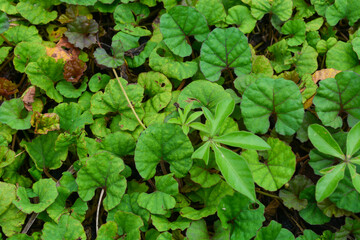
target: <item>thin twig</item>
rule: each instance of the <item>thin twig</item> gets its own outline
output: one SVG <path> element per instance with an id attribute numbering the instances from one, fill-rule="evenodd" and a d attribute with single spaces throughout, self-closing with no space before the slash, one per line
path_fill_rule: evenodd
<path id="1" fill-rule="evenodd" d="M 98 234 L 99 224 L 99 215 L 100 207 L 103 197 L 105 191 L 106 190 L 102 189 L 100 195 L 97 208 L 96 217 L 96 235 Z"/>
<path id="2" fill-rule="evenodd" d="M 256 189 L 256 192 L 262 195 L 268 196 L 272 198 L 278 199 L 282 201 L 282 199 L 278 196 L 268 193 L 264 192 L 260 190 Z"/>
<path id="3" fill-rule="evenodd" d="M 126 92 L 119 78 L 115 69 L 113 69 L 114 74 L 123 93 L 132 111 L 140 125 L 144 128 L 142 129 L 146 129 L 145 125 L 142 122 L 138 116 L 129 98 L 128 97 Z"/>
<path id="4" fill-rule="evenodd" d="M 165 164 L 163 160 L 161 160 L 160 163 L 161 169 L 164 175 L 167 175 L 168 174 L 166 169 Z"/>
<path id="5" fill-rule="evenodd" d="M 24 149 L 23 151 L 15 155 L 15 158 L 19 156 L 26 151 Z"/>
<path id="6" fill-rule="evenodd" d="M 3 34 L 0 34 L 1 38 L 3 38 L 3 39 L 8 45 L 13 46 L 15 46 L 11 43 L 10 42 Z"/>

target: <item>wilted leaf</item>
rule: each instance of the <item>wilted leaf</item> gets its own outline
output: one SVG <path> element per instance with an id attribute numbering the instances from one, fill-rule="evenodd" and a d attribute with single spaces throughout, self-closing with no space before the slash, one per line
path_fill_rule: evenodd
<path id="1" fill-rule="evenodd" d="M 60 119 L 58 114 L 54 113 L 48 113 L 42 114 L 38 112 L 33 112 L 35 113 L 32 115 L 31 124 L 34 128 L 35 127 L 34 133 L 37 134 L 46 134 L 50 131 L 60 130 Z"/>
<path id="2" fill-rule="evenodd" d="M 0 96 L 4 96 L 4 97 L 8 98 L 8 96 L 12 95 L 18 92 L 17 85 L 9 80 L 5 78 L 1 77 L 0 78 Z"/>
<path id="3" fill-rule="evenodd" d="M 84 72 L 87 68 L 87 66 L 84 62 L 79 59 L 72 59 L 67 61 L 66 60 L 64 67 L 64 77 L 66 81 L 75 83 L 79 82 L 80 79 Z"/>

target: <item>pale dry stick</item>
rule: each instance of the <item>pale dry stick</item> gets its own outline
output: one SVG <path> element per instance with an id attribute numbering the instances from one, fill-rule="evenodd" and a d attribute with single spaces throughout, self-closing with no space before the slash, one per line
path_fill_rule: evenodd
<path id="1" fill-rule="evenodd" d="M 126 92 L 122 84 L 121 83 L 119 78 L 115 69 L 113 67 L 112 71 L 113 70 L 115 76 L 126 99 L 132 111 L 140 125 L 144 128 L 142 129 L 146 129 L 145 125 L 142 122 L 138 116 L 129 98 L 128 97 Z"/>
<path id="2" fill-rule="evenodd" d="M 98 234 L 99 224 L 99 215 L 100 207 L 104 193 L 105 192 L 104 189 L 102 189 L 100 195 L 97 208 L 96 217 L 96 235 Z"/>
<path id="3" fill-rule="evenodd" d="M 29 219 L 26 225 L 21 232 L 21 233 L 26 234 L 27 234 L 27 233 L 31 227 L 32 225 L 35 221 L 39 214 L 34 212 Z M 71 173 L 72 174 L 76 173 L 75 172 L 74 167 L 73 169 L 73 165 L 71 165 L 67 171 Z M 56 183 L 57 188 L 60 184 L 60 182 L 61 178 L 56 182 Z M 23 152 L 19 153 L 20 154 Z"/>

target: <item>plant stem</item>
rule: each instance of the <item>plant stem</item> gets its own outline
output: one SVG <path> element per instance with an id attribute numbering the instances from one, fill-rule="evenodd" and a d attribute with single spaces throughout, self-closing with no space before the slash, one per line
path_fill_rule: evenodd
<path id="1" fill-rule="evenodd" d="M 99 213 L 100 207 L 103 197 L 105 191 L 106 190 L 102 189 L 100 195 L 97 208 L 96 217 L 96 235 L 98 234 L 99 224 Z"/>
<path id="2" fill-rule="evenodd" d="M 168 174 L 163 160 L 161 160 L 160 163 L 161 169 L 164 175 L 167 175 Z"/>
<path id="3" fill-rule="evenodd" d="M 272 198 L 278 199 L 282 201 L 282 199 L 278 196 L 268 193 L 264 192 L 260 190 L 256 189 L 256 192 L 263 195 L 268 196 Z"/>
<path id="4" fill-rule="evenodd" d="M 43 170 L 45 174 L 48 178 L 50 178 L 56 182 L 57 182 L 57 179 L 56 179 L 50 174 L 46 168 L 43 168 Z"/>
<path id="5" fill-rule="evenodd" d="M 120 87 L 132 111 L 140 125 L 144 128 L 142 129 L 146 129 L 145 125 L 142 122 L 138 116 L 129 98 L 128 97 L 126 92 L 123 86 L 122 85 L 120 80 L 115 69 L 112 69 Z"/>
<path id="6" fill-rule="evenodd" d="M 3 39 L 8 45 L 13 46 L 15 45 L 11 44 L 9 40 L 2 34 L 0 34 L 1 38 L 3 38 Z"/>

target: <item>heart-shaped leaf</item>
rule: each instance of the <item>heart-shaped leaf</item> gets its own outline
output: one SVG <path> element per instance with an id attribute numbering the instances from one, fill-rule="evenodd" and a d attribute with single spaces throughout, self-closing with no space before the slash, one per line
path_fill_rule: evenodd
<path id="1" fill-rule="evenodd" d="M 30 22 L 35 25 L 42 24 L 46 24 L 56 19 L 57 17 L 57 11 L 51 11 L 51 7 L 56 4 L 57 4 L 61 3 L 57 0 L 55 1 L 39 0 L 24 0 L 26 1 L 21 1 L 17 4 L 16 8 L 19 13 L 26 19 Z"/>
<path id="2" fill-rule="evenodd" d="M 196 4 L 196 8 L 201 14 L 205 16 L 208 25 L 215 25 L 215 24 L 224 20 L 226 16 L 226 13 L 223 4 L 221 0 L 198 0 Z"/>
<path id="3" fill-rule="evenodd" d="M 291 17 L 292 13 L 292 9 L 293 1 L 289 0 L 253 0 L 251 6 L 251 14 L 257 19 L 261 19 L 265 14 L 270 12 L 276 15 L 277 15 L 280 20 L 285 21 L 289 19 Z"/>
<path id="4" fill-rule="evenodd" d="M 203 42 L 206 38 L 209 32 L 209 31 L 205 17 L 201 14 L 195 9 L 191 7 L 185 6 L 177 6 L 172 8 L 166 13 L 161 16 L 160 23 L 160 29 L 162 33 L 164 38 L 163 40 L 173 53 L 179 56 L 184 57 L 188 56 L 192 53 L 192 49 L 189 43 L 189 36 L 194 36 L 197 41 Z"/>
<path id="5" fill-rule="evenodd" d="M 234 24 L 239 28 L 241 32 L 246 33 L 250 33 L 254 28 L 256 24 L 256 19 L 252 16 L 248 7 L 241 5 L 237 5 L 235 6 L 234 6 L 228 10 L 228 14 L 225 21 L 228 24 Z"/>
<path id="6" fill-rule="evenodd" d="M 46 222 L 44 225 L 42 238 L 45 240 L 58 239 L 86 239 L 86 235 L 83 227 L 80 221 L 75 219 L 71 216 L 65 214 L 60 217 L 60 219 L 58 223 Z"/>
<path id="7" fill-rule="evenodd" d="M 276 239 L 277 240 L 291 240 L 295 239 L 295 238 L 292 233 L 288 230 L 284 228 L 282 228 L 282 225 L 277 222 L 272 220 L 268 226 L 264 227 L 261 228 L 257 234 L 255 239 L 254 240 Z"/>
<path id="8" fill-rule="evenodd" d="M 349 25 L 352 26 L 360 17 L 360 2 L 356 0 L 336 0 L 335 3 L 326 9 L 326 19 L 330 26 L 335 26 L 341 19 L 345 18 L 349 20 Z"/>
<path id="9" fill-rule="evenodd" d="M 278 133 L 284 135 L 292 135 L 299 129 L 303 119 L 304 111 L 300 92 L 297 86 L 294 82 L 280 78 L 276 79 L 268 78 L 260 78 L 246 89 L 243 95 L 241 106 L 242 115 L 246 126 L 250 131 L 263 134 L 267 132 L 270 125 L 269 118 L 271 114 L 275 114 L 277 118 L 275 128 Z"/>
<path id="10" fill-rule="evenodd" d="M 170 165 L 170 170 L 175 173 L 175 176 L 179 177 L 186 176 L 192 165 L 192 161 L 191 156 L 193 152 L 193 148 L 189 139 L 183 132 L 180 126 L 172 124 L 163 123 L 161 124 L 154 124 L 150 126 L 144 131 L 143 131 L 138 140 L 135 151 L 135 161 L 136 167 L 140 174 L 145 179 L 152 178 L 155 174 L 157 165 L 162 161 L 168 162 Z"/>
<path id="11" fill-rule="evenodd" d="M 120 40 L 116 40 L 112 42 L 112 50 L 113 56 L 108 55 L 104 49 L 102 48 L 97 48 L 95 52 L 94 53 L 94 57 L 95 57 L 98 64 L 103 65 L 109 68 L 116 68 L 121 66 L 124 62 L 124 49 L 121 41 Z"/>
<path id="12" fill-rule="evenodd" d="M 355 52 L 351 43 L 347 42 L 338 41 L 333 47 L 328 50 L 326 57 L 326 64 L 327 68 L 333 68 L 339 70 L 348 70 L 353 68 L 359 65 L 359 61 L 356 52 Z M 339 60 L 339 56 L 342 56 L 340 62 Z"/>
<path id="13" fill-rule="evenodd" d="M 219 80 L 222 71 L 225 70 L 231 71 L 233 68 L 236 75 L 248 74 L 251 70 L 251 54 L 247 39 L 243 33 L 238 29 L 233 27 L 224 29 L 220 28 L 217 28 L 212 31 L 202 45 L 200 56 L 200 67 L 202 72 L 206 78 L 211 81 L 215 81 Z"/>
<path id="14" fill-rule="evenodd" d="M 31 127 L 30 121 L 31 119 L 31 112 L 28 112 L 25 110 L 23 101 L 19 98 L 15 98 L 8 101 L 3 102 L 3 103 L 0 107 L 0 122 L 6 124 L 13 129 L 21 130 L 28 129 Z"/>
<path id="15" fill-rule="evenodd" d="M 360 118 L 360 106 L 356 103 L 360 101 L 360 96 L 358 93 L 360 90 L 360 76 L 353 72 L 340 72 L 333 78 L 329 78 L 321 81 L 315 97 L 314 98 L 313 102 L 315 105 L 316 112 L 318 116 L 322 122 L 325 126 L 329 126 L 335 128 L 341 127 L 343 123 L 340 114 L 345 112 L 349 114 L 348 119 L 350 116 L 359 120 Z"/>

